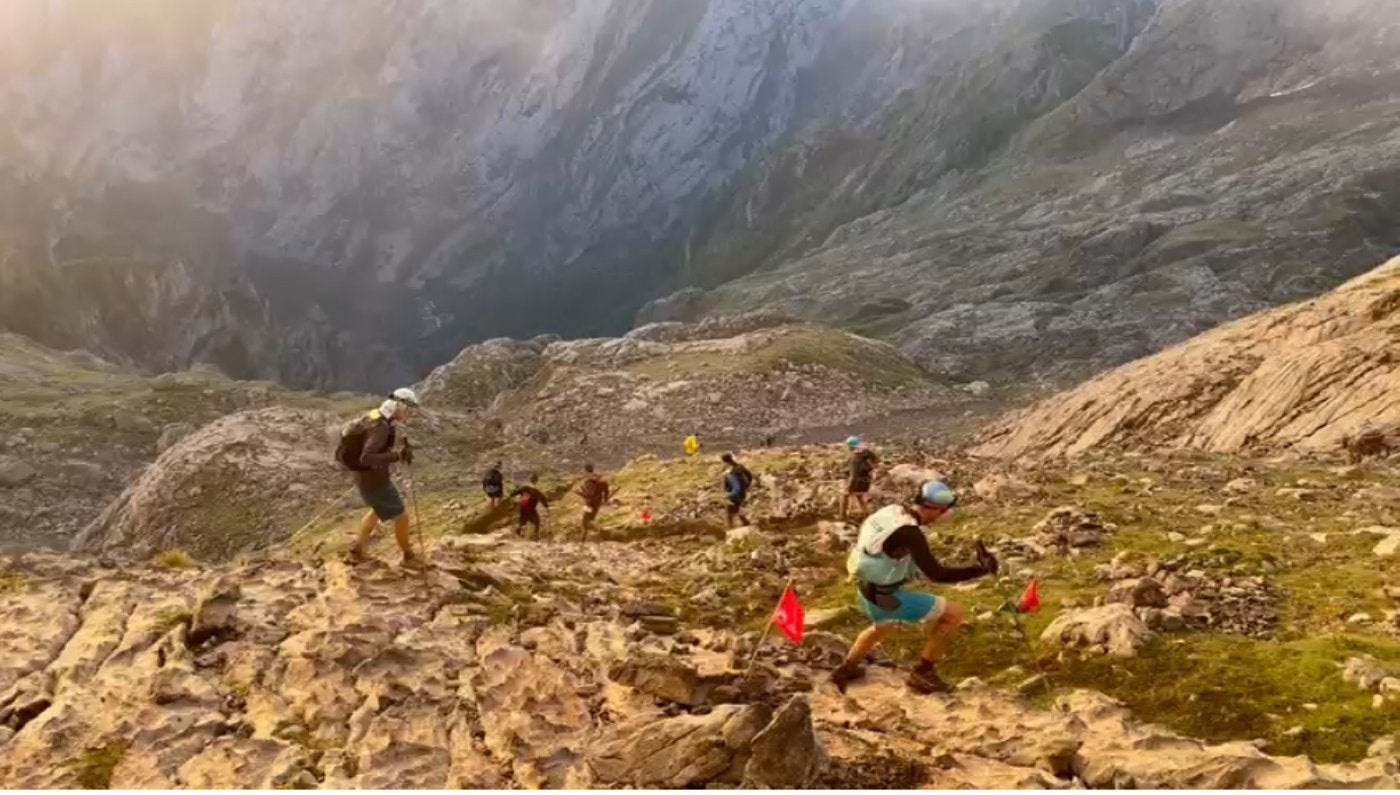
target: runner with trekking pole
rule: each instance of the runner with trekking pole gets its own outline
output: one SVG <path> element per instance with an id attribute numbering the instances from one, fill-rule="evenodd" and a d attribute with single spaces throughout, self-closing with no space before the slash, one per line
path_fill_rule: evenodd
<path id="1" fill-rule="evenodd" d="M 416 394 L 409 388 L 396 389 L 379 407 L 348 423 L 342 430 L 336 457 L 353 475 L 362 500 L 369 509 L 362 518 L 357 537 L 347 556 L 353 564 L 367 560 L 367 546 L 373 533 L 381 522 L 392 522 L 396 542 L 403 556 L 402 565 L 407 568 L 423 568 L 426 564 L 422 554 L 421 525 L 419 529 L 420 553 L 413 552 L 409 536 L 409 521 L 403 502 L 391 476 L 391 466 L 397 462 L 412 467 L 413 449 L 406 443 L 401 450 L 395 450 L 399 429 L 407 423 L 419 406 Z M 415 520 L 418 515 L 414 498 Z"/>

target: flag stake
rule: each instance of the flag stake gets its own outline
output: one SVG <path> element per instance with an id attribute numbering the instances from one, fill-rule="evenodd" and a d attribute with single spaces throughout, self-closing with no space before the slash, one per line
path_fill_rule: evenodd
<path id="1" fill-rule="evenodd" d="M 1019 608 L 1017 603 L 1012 601 L 1006 594 L 1002 586 L 1000 577 L 996 577 L 994 581 L 997 592 L 1006 606 L 1010 610 L 1014 626 L 1025 644 L 1036 672 L 1043 677 L 1048 693 L 1052 688 L 1050 675 L 1042 668 L 1034 647 L 1019 618 Z M 1008 561 L 1008 576 L 1011 577 L 1010 566 Z"/>
<path id="2" fill-rule="evenodd" d="M 750 655 L 748 662 L 745 668 L 745 678 L 751 675 L 758 654 L 770 633 L 775 623 L 774 619 L 776 611 L 772 611 L 762 633 Z M 783 590 L 780 595 L 780 604 L 783 596 L 792 588 L 794 580 L 790 579 L 785 584 Z"/>

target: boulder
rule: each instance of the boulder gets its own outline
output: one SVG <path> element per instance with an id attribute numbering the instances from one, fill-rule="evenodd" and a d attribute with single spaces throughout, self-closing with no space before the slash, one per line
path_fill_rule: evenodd
<path id="1" fill-rule="evenodd" d="M 1034 499 L 1043 493 L 1042 489 L 1027 481 L 1012 474 L 995 473 L 978 480 L 973 487 L 974 492 L 981 498 L 990 502 L 1010 500 Z"/>
<path id="2" fill-rule="evenodd" d="M 1381 557 L 1393 557 L 1400 553 L 1400 531 L 1395 531 L 1378 542 L 1373 549 L 1374 554 Z"/>
<path id="3" fill-rule="evenodd" d="M 322 511 L 333 497 L 346 491 L 346 479 L 333 463 L 333 448 L 325 441 L 327 429 L 341 425 L 337 416 L 322 412 L 276 407 L 228 415 L 190 434 L 162 453 L 152 465 L 77 536 L 74 547 L 83 551 L 147 554 L 178 547 L 203 560 L 215 561 L 286 539 L 296 529 Z"/>
<path id="4" fill-rule="evenodd" d="M 1106 597 L 1106 602 L 1112 604 L 1122 603 L 1135 608 L 1165 608 L 1168 604 L 1168 597 L 1161 583 L 1151 577 L 1124 580 L 1114 584 L 1110 589 Z"/>
<path id="5" fill-rule="evenodd" d="M 1363 691 L 1375 691 L 1380 685 L 1391 673 L 1383 664 L 1371 657 L 1352 657 L 1347 660 L 1343 673 L 1343 680 Z"/>
<path id="6" fill-rule="evenodd" d="M 889 469 L 887 475 L 889 480 L 898 488 L 908 488 L 917 489 L 926 481 L 943 479 L 944 475 L 937 470 L 916 466 L 912 464 L 897 464 Z"/>
<path id="7" fill-rule="evenodd" d="M 736 760 L 746 761 L 752 741 L 769 723 L 771 715 L 768 709 L 757 705 L 721 705 L 704 715 L 684 715 L 670 718 L 646 717 L 611 726 L 586 748 L 585 759 L 596 783 L 607 785 L 675 789 L 702 786 L 713 783 L 734 785 L 739 783 L 745 768 L 736 764 Z"/>
<path id="8" fill-rule="evenodd" d="M 750 757 L 744 769 L 743 785 L 752 788 L 803 788 L 810 784 L 820 773 L 827 761 L 827 755 L 813 728 L 810 704 L 805 696 L 794 696 L 774 715 L 772 721 L 753 738 L 749 751 Z"/>
<path id="9" fill-rule="evenodd" d="M 1111 604 L 1100 607 L 1065 611 L 1054 619 L 1041 636 L 1043 642 L 1070 648 L 1084 647 L 1097 648 L 1118 657 L 1135 657 L 1138 651 L 1154 638 L 1154 634 L 1127 604 Z"/>
<path id="10" fill-rule="evenodd" d="M 608 672 L 609 679 L 651 696 L 689 707 L 699 706 L 706 703 L 713 688 L 728 682 L 728 678 L 707 678 L 700 675 L 695 668 L 674 657 L 651 654 L 637 654 L 615 664 Z"/>

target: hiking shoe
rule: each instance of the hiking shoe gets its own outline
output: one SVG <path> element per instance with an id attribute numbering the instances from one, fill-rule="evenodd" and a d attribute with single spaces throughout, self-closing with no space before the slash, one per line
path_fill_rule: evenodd
<path id="1" fill-rule="evenodd" d="M 425 570 L 430 567 L 427 562 L 417 555 L 405 555 L 401 564 L 402 568 L 416 570 Z"/>
<path id="2" fill-rule="evenodd" d="M 926 669 L 916 668 L 910 672 L 907 682 L 910 689 L 917 693 L 924 694 L 942 693 L 951 692 L 952 688 L 938 674 L 934 667 L 930 666 Z"/>
<path id="3" fill-rule="evenodd" d="M 854 665 L 849 665 L 844 663 L 832 672 L 831 678 L 832 683 L 837 687 L 838 691 L 844 694 L 847 686 L 850 682 L 864 678 L 866 672 L 863 666 L 858 664 Z"/>
<path id="4" fill-rule="evenodd" d="M 368 561 L 369 557 L 366 552 L 357 547 L 351 547 L 346 554 L 347 561 L 352 565 L 357 565 Z"/>

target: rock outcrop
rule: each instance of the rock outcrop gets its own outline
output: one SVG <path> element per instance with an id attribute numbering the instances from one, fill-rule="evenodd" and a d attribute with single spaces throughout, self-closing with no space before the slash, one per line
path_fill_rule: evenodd
<path id="1" fill-rule="evenodd" d="M 978 455 L 1014 458 L 1026 456 L 1072 456 L 1097 448 L 1187 448 L 1226 453 L 1292 450 L 1360 455 L 1355 439 L 1370 440 L 1360 448 L 1378 456 L 1392 454 L 1378 429 L 1400 421 L 1400 262 L 1399 258 L 1315 300 L 1262 313 L 1211 331 L 1159 354 L 1119 368 L 1005 420 L 985 432 L 973 450 Z"/>
<path id="2" fill-rule="evenodd" d="M 333 460 L 334 441 L 341 422 L 334 414 L 279 407 L 232 414 L 212 423 L 175 443 L 74 540 L 74 548 L 93 551 L 120 551 L 139 554 L 179 548 L 202 558 L 219 559 L 284 540 L 297 527 L 296 517 L 312 517 L 306 506 L 323 504 L 345 488 L 346 479 Z"/>

